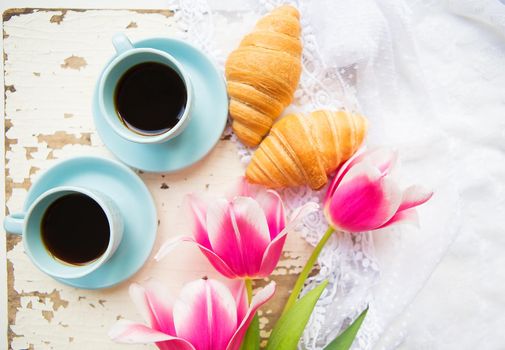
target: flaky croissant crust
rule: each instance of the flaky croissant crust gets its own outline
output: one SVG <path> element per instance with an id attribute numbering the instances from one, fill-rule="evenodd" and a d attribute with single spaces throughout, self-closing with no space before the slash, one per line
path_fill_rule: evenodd
<path id="1" fill-rule="evenodd" d="M 239 47 L 230 54 L 225 65 L 225 70 L 230 101 L 229 111 L 233 120 L 232 129 L 240 140 L 248 146 L 256 146 L 269 131 L 274 121 L 291 102 L 300 78 L 301 70 L 301 57 L 302 47 L 300 37 L 300 30 L 299 13 L 293 6 L 285 5 L 275 9 L 258 21 L 252 32 L 244 37 Z"/>
<path id="2" fill-rule="evenodd" d="M 307 114 L 290 114 L 274 124 L 270 133 L 262 142 L 254 154 L 246 170 L 246 178 L 251 182 L 274 188 L 308 185 L 313 189 L 319 189 L 327 183 L 329 175 L 356 152 L 362 143 L 367 131 L 367 120 L 359 114 L 351 114 L 344 111 L 334 111 L 320 110 Z"/>

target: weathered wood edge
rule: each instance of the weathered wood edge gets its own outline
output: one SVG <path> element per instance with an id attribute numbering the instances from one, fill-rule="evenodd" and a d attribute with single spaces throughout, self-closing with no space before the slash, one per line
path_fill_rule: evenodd
<path id="1" fill-rule="evenodd" d="M 98 11 L 130 11 L 143 14 L 160 14 L 168 18 L 174 15 L 174 11 L 167 9 L 128 9 L 106 8 L 89 8 L 85 9 L 75 8 L 9 8 L 4 11 L 2 15 L 3 22 L 7 22 L 13 17 L 22 15 L 31 14 L 37 12 L 53 12 L 60 11 L 62 16 L 65 16 L 67 12 L 71 11 L 75 12 Z M 51 21 L 58 23 L 56 20 Z"/>

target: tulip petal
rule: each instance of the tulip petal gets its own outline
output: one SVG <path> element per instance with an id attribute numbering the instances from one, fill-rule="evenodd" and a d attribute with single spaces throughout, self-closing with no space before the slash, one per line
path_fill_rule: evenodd
<path id="1" fill-rule="evenodd" d="M 283 250 L 284 245 L 287 237 L 288 230 L 285 230 L 275 238 L 267 247 L 263 256 L 261 266 L 258 272 L 255 277 L 258 278 L 265 278 L 271 275 L 278 263 Z"/>
<path id="2" fill-rule="evenodd" d="M 385 175 L 376 167 L 372 166 L 367 162 L 361 162 L 352 167 L 346 174 L 336 189 L 333 195 L 325 205 L 325 213 L 331 225 L 335 228 L 351 232 L 357 232 L 375 229 L 385 223 L 394 215 L 399 207 L 401 199 L 401 192 L 397 185 L 389 176 Z"/>
<path id="3" fill-rule="evenodd" d="M 259 204 L 265 214 L 267 221 L 270 237 L 271 241 L 284 229 L 285 225 L 285 215 L 284 206 L 282 200 L 277 192 L 272 190 L 268 190 L 259 192 L 255 199 Z"/>
<path id="4" fill-rule="evenodd" d="M 130 296 L 137 308 L 144 318 L 150 325 L 152 329 L 162 332 L 169 335 L 175 335 L 175 331 L 172 314 L 172 307 L 173 303 L 164 285 L 157 281 L 151 279 L 143 286 L 135 283 L 130 286 L 129 290 Z"/>
<path id="5" fill-rule="evenodd" d="M 338 168 L 337 172 L 333 178 L 333 179 L 329 186 L 325 195 L 324 204 L 334 192 L 343 177 L 352 166 L 362 159 L 362 155 L 366 152 L 366 146 L 362 146 L 361 148 L 356 151 L 354 155 L 345 162 Z"/>
<path id="6" fill-rule="evenodd" d="M 255 314 L 259 307 L 266 303 L 274 295 L 275 291 L 275 282 L 272 281 L 255 295 L 252 300 L 248 312 L 242 320 L 238 320 L 240 324 L 225 350 L 238 350 L 240 347 L 244 336 Z"/>
<path id="7" fill-rule="evenodd" d="M 202 253 L 206 256 L 208 260 L 215 269 L 220 273 L 227 278 L 232 279 L 238 277 L 228 265 L 215 253 L 210 249 L 204 246 L 197 242 L 194 238 L 186 236 L 178 236 L 164 243 L 158 252 L 155 256 L 155 260 L 159 261 L 164 257 L 177 245 L 182 242 L 188 242 L 196 244 Z"/>
<path id="8" fill-rule="evenodd" d="M 224 260 L 214 252 L 200 245 L 199 247 L 201 251 L 206 257 L 210 263 L 220 274 L 229 279 L 234 279 L 239 277 L 232 268 L 230 268 Z"/>
<path id="9" fill-rule="evenodd" d="M 208 208 L 207 215 L 207 226 L 212 249 L 238 276 L 254 276 L 260 267 L 263 254 L 270 240 L 266 218 L 258 203 L 251 198 L 247 197 L 236 197 L 234 201 L 230 203 L 223 199 L 215 202 Z"/>
<path id="10" fill-rule="evenodd" d="M 129 320 L 121 319 L 113 325 L 108 334 L 111 339 L 118 342 L 127 343 L 152 343 L 161 341 L 165 341 L 171 339 L 172 337 L 162 332 L 153 329 L 143 324 L 137 323 Z"/>
<path id="11" fill-rule="evenodd" d="M 256 276 L 261 278 L 268 277 L 273 271 L 277 265 L 280 258 L 287 235 L 303 218 L 311 213 L 316 211 L 319 209 L 319 205 L 314 202 L 308 202 L 294 211 L 289 221 L 285 227 L 268 245 L 263 256 L 260 270 Z"/>
<path id="12" fill-rule="evenodd" d="M 145 322 L 150 323 L 152 318 L 152 311 L 149 306 L 146 300 L 144 287 L 136 283 L 130 284 L 129 291 L 130 296 L 137 310 L 142 316 Z"/>
<path id="13" fill-rule="evenodd" d="M 234 280 L 230 289 L 234 297 L 237 307 L 237 320 L 242 320 L 246 313 L 249 306 L 248 301 L 247 292 L 245 284 L 243 280 Z"/>
<path id="14" fill-rule="evenodd" d="M 174 306 L 174 319 L 177 335 L 187 340 L 199 350 L 225 349 L 229 341 L 235 332 L 237 325 L 237 311 L 235 301 L 229 290 L 220 282 L 213 280 L 197 280 L 186 285 L 182 290 L 179 298 Z"/>
<path id="15" fill-rule="evenodd" d="M 198 243 L 207 248 L 211 248 L 206 227 L 206 203 L 200 198 L 193 194 L 189 194 L 191 195 L 186 196 L 185 205 L 187 212 L 189 212 L 189 221 L 191 225 L 191 231 L 193 236 Z"/>
<path id="16" fill-rule="evenodd" d="M 426 202 L 433 196 L 433 192 L 421 186 L 414 185 L 407 188 L 404 192 L 402 197 L 402 201 L 398 210 L 401 211 L 418 206 Z"/>
<path id="17" fill-rule="evenodd" d="M 388 227 L 394 224 L 399 224 L 408 223 L 413 225 L 419 227 L 419 220 L 417 211 L 415 208 L 412 208 L 400 211 L 399 211 L 388 221 L 384 224 L 377 228 L 381 228 Z"/>
<path id="18" fill-rule="evenodd" d="M 159 261 L 169 254 L 171 251 L 181 243 L 187 241 L 193 241 L 195 240 L 190 237 L 188 237 L 183 235 L 179 235 L 168 240 L 164 243 L 162 245 L 156 254 L 154 258 L 157 261 Z"/>
<path id="19" fill-rule="evenodd" d="M 240 176 L 231 187 L 231 189 L 227 192 L 226 197 L 230 202 L 233 201 L 234 198 L 238 196 L 244 196 L 253 197 L 253 193 L 251 193 L 255 190 L 254 185 L 250 184 L 244 176 Z"/>
<path id="20" fill-rule="evenodd" d="M 365 151 L 363 147 L 355 153 L 356 154 L 343 164 L 339 169 L 328 189 L 325 196 L 324 202 L 327 202 L 350 169 L 361 162 L 366 161 L 372 166 L 379 169 L 380 173 L 384 175 L 389 173 L 394 167 L 397 161 L 398 156 L 396 151 L 383 147 L 378 147 Z"/>
<path id="21" fill-rule="evenodd" d="M 395 167 L 397 163 L 398 157 L 398 152 L 394 150 L 388 148 L 382 147 L 378 147 L 367 152 L 366 157 L 363 155 L 362 160 L 365 159 L 373 166 L 379 169 L 382 175 L 386 175 L 390 173 Z"/>
<path id="22" fill-rule="evenodd" d="M 207 213 L 207 225 L 209 236 L 211 242 L 212 250 L 225 261 L 225 262 L 238 276 L 245 275 L 245 269 L 240 248 L 241 250 L 240 238 L 239 234 L 235 232 L 231 217 L 231 204 L 227 201 L 223 199 L 218 199 L 209 206 Z"/>
<path id="23" fill-rule="evenodd" d="M 168 335 L 150 328 L 143 324 L 133 322 L 125 319 L 121 319 L 112 326 L 108 334 L 112 340 L 120 343 L 137 344 L 155 343 L 161 350 L 195 350 L 195 348 L 188 342 L 186 340 Z"/>
<path id="24" fill-rule="evenodd" d="M 356 166 L 360 164 L 365 163 L 371 168 L 377 169 L 381 177 L 389 174 L 394 168 L 397 162 L 398 156 L 397 152 L 385 147 L 380 147 L 378 148 L 371 149 L 359 155 L 350 162 L 347 168 L 343 172 L 340 177 L 341 183 L 345 182 L 346 178 L 353 177 L 353 175 L 349 174 Z"/>
<path id="25" fill-rule="evenodd" d="M 259 271 L 263 255 L 271 239 L 270 238 L 269 228 L 266 215 L 257 201 L 249 197 L 237 197 L 233 202 L 232 222 L 234 223 L 235 231 L 240 238 L 242 256 L 248 276 L 253 276 Z M 278 210 L 278 206 L 274 209 Z M 279 222 L 282 221 L 279 217 Z"/>

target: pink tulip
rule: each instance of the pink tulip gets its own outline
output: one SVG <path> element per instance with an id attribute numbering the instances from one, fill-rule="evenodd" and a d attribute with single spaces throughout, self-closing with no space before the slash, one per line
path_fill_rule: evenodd
<path id="1" fill-rule="evenodd" d="M 260 190 L 255 186 L 247 185 L 244 180 L 237 196 L 231 199 L 218 198 L 207 204 L 199 198 L 193 195 L 188 196 L 188 201 L 191 219 L 193 237 L 181 236 L 165 243 L 154 259 L 159 260 L 163 257 L 178 243 L 182 241 L 187 241 L 195 243 L 217 271 L 227 278 L 263 278 L 269 276 L 276 266 L 280 258 L 287 234 L 300 219 L 308 213 L 317 210 L 318 206 L 314 203 L 308 203 L 295 211 L 290 222 L 286 223 L 283 203 L 278 193 L 272 190 Z"/>
<path id="2" fill-rule="evenodd" d="M 120 343 L 155 343 L 160 350 L 238 350 L 249 325 L 257 310 L 261 306 L 273 296 L 276 284 L 272 282 L 256 294 L 248 307 L 244 283 L 237 283 L 231 291 L 223 284 L 215 280 L 206 280 L 200 279 L 187 284 L 183 288 L 178 299 L 172 302 L 162 285 L 154 281 L 149 281 L 146 287 L 136 284 L 132 284 L 129 289 L 130 295 L 139 311 L 149 325 L 121 319 L 109 331 L 110 338 Z"/>
<path id="3" fill-rule="evenodd" d="M 411 186 L 402 191 L 393 177 L 392 173 L 397 157 L 396 153 L 390 150 L 382 148 L 377 148 L 363 153 L 347 161 L 340 169 L 328 189 L 324 202 L 324 213 L 329 223 L 334 229 L 349 232 L 358 232 L 378 229 L 402 222 L 417 222 L 417 213 L 415 208 L 429 200 L 433 193 L 419 186 Z"/>

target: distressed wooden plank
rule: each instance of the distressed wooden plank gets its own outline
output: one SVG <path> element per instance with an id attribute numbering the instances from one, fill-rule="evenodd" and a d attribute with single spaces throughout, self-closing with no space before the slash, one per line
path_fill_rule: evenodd
<path id="1" fill-rule="evenodd" d="M 28 189 L 39 174 L 59 160 L 82 154 L 112 157 L 95 132 L 92 120 L 90 104 L 94 83 L 104 63 L 113 52 L 110 37 L 118 31 L 125 31 L 133 41 L 153 36 L 170 36 L 183 38 L 184 34 L 171 10 L 122 10 L 12 9 L 4 12 L 5 121 L 6 213 L 20 211 Z M 14 349 L 120 349 L 125 347 L 110 342 L 106 335 L 108 328 L 120 317 L 140 320 L 140 316 L 130 302 L 127 293 L 128 282 L 107 290 L 99 291 L 84 291 L 59 284 L 36 269 L 25 255 L 19 237 L 10 234 L 7 239 L 9 315 L 9 344 Z M 235 145 L 224 136 L 212 153 L 201 162 L 184 171 L 174 174 L 140 174 L 155 198 L 160 220 L 154 251 L 167 239 L 175 235 L 187 232 L 188 227 L 181 216 L 180 207 L 184 194 L 193 191 L 222 194 L 243 170 L 238 158 Z M 176 295 L 184 283 L 203 276 L 219 277 L 194 247 L 183 246 L 160 263 L 149 260 L 140 272 L 129 281 L 142 281 L 150 277 L 160 278 Z M 261 313 L 262 336 L 268 335 L 270 327 L 280 310 L 281 301 L 287 293 L 307 255 L 308 247 L 296 234 L 289 236 L 282 262 L 272 277 L 280 284 L 278 295 Z M 221 51 L 226 53 L 234 47 L 247 27 L 244 23 L 252 24 L 255 19 L 245 14 L 229 16 L 217 13 L 214 21 Z M 129 349 L 140 349 L 146 346 L 130 346 Z M 257 286 L 264 285 L 266 281 L 257 281 Z"/>

